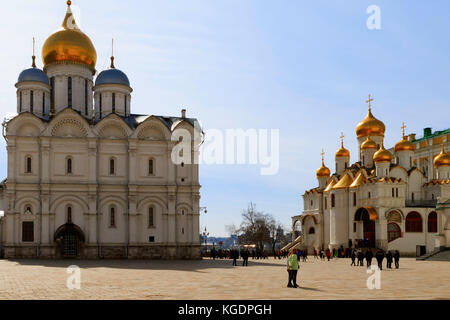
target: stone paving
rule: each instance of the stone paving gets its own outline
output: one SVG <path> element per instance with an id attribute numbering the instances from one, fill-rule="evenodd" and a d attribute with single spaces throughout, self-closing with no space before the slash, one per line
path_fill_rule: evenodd
<path id="1" fill-rule="evenodd" d="M 419 261 L 409 258 L 400 259 L 400 269 L 383 270 L 381 274 L 381 290 L 368 290 L 365 283 L 369 275 L 364 267 L 350 267 L 350 259 L 336 259 L 329 262 L 316 260 L 311 256 L 307 262 L 302 262 L 298 278 L 300 289 L 286 288 L 287 281 L 286 260 L 254 260 L 250 259 L 248 267 L 232 267 L 231 260 L 175 261 L 151 261 L 109 260 L 95 261 L 61 260 L 56 261 L 34 260 L 0 260 L 0 299 L 174 299 L 192 299 L 196 300 L 229 299 L 237 300 L 248 299 L 417 299 L 450 299 L 450 261 Z M 66 268 L 73 264 L 81 267 L 81 290 L 69 290 L 66 286 L 67 277 Z"/>

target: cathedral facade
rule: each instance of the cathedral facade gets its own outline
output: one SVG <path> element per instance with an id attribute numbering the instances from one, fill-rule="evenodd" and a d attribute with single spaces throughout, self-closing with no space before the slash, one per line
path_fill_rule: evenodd
<path id="1" fill-rule="evenodd" d="M 7 177 L 0 185 L 0 203 L 5 215 L 0 219 L 1 245 L 5 258 L 54 258 L 67 257 L 90 258 L 175 258 L 200 259 L 199 220 L 200 210 L 199 206 L 200 192 L 196 140 L 182 141 L 188 147 L 179 152 L 191 153 L 193 161 L 177 163 L 172 160 L 174 151 L 181 142 L 179 131 L 188 132 L 192 138 L 203 134 L 196 119 L 187 118 L 185 110 L 177 117 L 132 114 L 131 109 L 131 84 L 125 73 L 115 68 L 112 56 L 110 69 L 100 72 L 94 80 L 97 55 L 92 42 L 77 26 L 68 1 L 68 9 L 61 28 L 47 39 L 42 49 L 43 70 L 36 67 L 34 55 L 32 68 L 22 71 L 17 82 L 17 116 L 4 120 L 3 133 L 7 143 L 8 165 Z"/>
<path id="2" fill-rule="evenodd" d="M 403 125 L 403 137 L 390 151 L 384 148 L 385 125 L 372 114 L 369 97 L 369 111 L 367 117 L 357 125 L 356 130 L 358 145 L 358 162 L 350 163 L 350 152 L 344 147 L 343 136 L 341 147 L 335 154 L 335 169 L 333 174 L 325 165 L 322 156 L 322 165 L 317 171 L 318 186 L 306 191 L 303 196 L 304 210 L 302 214 L 292 218 L 294 234 L 301 227 L 301 237 L 293 236 L 293 244 L 299 248 L 318 249 L 348 247 L 350 241 L 366 239 L 372 248 L 381 248 L 385 250 L 397 250 L 408 255 L 422 255 L 438 249 L 450 247 L 450 153 L 445 151 L 450 149 L 450 130 L 432 133 L 430 128 L 425 129 L 423 138 L 416 139 L 415 134 L 405 135 Z"/>

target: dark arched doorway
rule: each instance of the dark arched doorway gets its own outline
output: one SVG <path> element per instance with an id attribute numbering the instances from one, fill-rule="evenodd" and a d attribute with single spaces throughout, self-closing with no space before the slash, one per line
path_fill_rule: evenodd
<path id="1" fill-rule="evenodd" d="M 62 257 L 67 258 L 77 258 L 80 253 L 80 247 L 82 243 L 84 243 L 85 239 L 83 231 L 76 225 L 72 223 L 68 223 L 59 227 L 56 231 L 54 237 L 54 241 L 57 243 Z"/>
<path id="2" fill-rule="evenodd" d="M 377 214 L 374 208 L 370 207 L 364 207 L 358 209 L 355 214 L 355 221 L 363 221 L 363 237 L 368 240 L 370 247 L 374 248 L 376 245 L 375 224 L 375 220 L 377 219 Z"/>

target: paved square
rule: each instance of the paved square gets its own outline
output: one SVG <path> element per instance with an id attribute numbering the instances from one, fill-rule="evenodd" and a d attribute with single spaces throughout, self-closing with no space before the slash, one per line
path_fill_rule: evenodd
<path id="1" fill-rule="evenodd" d="M 315 260 L 310 257 L 308 262 L 302 263 L 298 278 L 301 289 L 287 288 L 286 260 L 249 260 L 249 267 L 232 267 L 230 260 L 176 261 L 104 261 L 86 261 L 68 260 L 50 261 L 34 260 L 0 261 L 0 299 L 190 299 L 199 300 L 222 299 L 413 299 L 450 299 L 450 261 L 418 261 L 408 258 L 401 259 L 399 270 L 382 270 L 380 290 L 368 290 L 365 283 L 369 275 L 364 267 L 350 267 L 350 259 L 336 259 L 329 262 Z M 81 269 L 81 290 L 67 290 L 66 283 L 68 276 L 65 269 L 70 265 L 78 265 Z"/>

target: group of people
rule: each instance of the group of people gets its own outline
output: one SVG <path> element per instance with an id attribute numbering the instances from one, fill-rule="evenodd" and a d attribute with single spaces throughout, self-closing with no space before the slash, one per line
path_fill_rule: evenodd
<path id="1" fill-rule="evenodd" d="M 359 249 L 353 249 L 351 253 L 351 259 L 352 261 L 351 266 L 364 266 L 364 258 L 366 261 L 367 268 L 371 267 L 372 261 L 374 257 L 377 261 L 379 269 L 382 270 L 382 264 L 385 257 L 386 259 L 386 266 L 388 269 L 392 269 L 392 262 L 395 262 L 395 268 L 398 269 L 399 267 L 400 254 L 398 250 L 395 250 L 393 254 L 390 250 L 385 253 L 380 247 L 374 255 L 371 249 L 367 249 L 365 254 L 360 247 Z M 355 262 L 357 259 L 357 265 Z"/>

